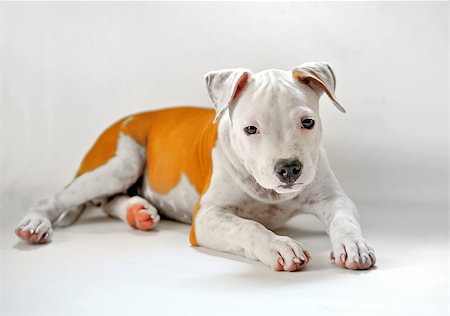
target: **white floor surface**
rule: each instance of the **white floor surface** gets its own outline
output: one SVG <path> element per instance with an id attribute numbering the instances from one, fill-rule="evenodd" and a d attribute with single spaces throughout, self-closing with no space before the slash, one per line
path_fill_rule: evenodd
<path id="1" fill-rule="evenodd" d="M 378 259 L 376 268 L 369 271 L 348 271 L 339 268 L 329 262 L 330 243 L 318 220 L 308 216 L 301 216 L 292 220 L 277 233 L 288 235 L 302 242 L 310 252 L 313 259 L 305 271 L 295 273 L 275 272 L 258 262 L 211 250 L 190 247 L 188 240 L 190 226 L 170 221 L 162 221 L 156 230 L 149 232 L 135 231 L 119 221 L 106 217 L 98 208 L 86 214 L 74 226 L 56 229 L 53 242 L 44 246 L 32 246 L 18 240 L 13 233 L 14 226 L 30 203 L 30 198 L 21 195 L 1 194 L 0 265 L 0 315 L 133 315 L 144 314 L 167 315 L 406 315 L 448 315 L 448 216 L 446 208 L 421 207 L 359 203 L 362 224 L 366 236 L 376 249 Z"/>

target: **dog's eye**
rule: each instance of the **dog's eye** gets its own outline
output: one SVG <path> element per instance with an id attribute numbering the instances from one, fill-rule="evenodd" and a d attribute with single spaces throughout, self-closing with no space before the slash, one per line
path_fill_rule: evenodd
<path id="1" fill-rule="evenodd" d="M 302 118 L 301 123 L 303 128 L 309 129 L 309 130 L 313 128 L 315 124 L 315 123 L 314 119 L 306 117 L 307 118 Z"/>
<path id="2" fill-rule="evenodd" d="M 258 133 L 258 129 L 254 126 L 248 126 L 244 128 L 244 131 L 246 135 L 252 135 Z"/>

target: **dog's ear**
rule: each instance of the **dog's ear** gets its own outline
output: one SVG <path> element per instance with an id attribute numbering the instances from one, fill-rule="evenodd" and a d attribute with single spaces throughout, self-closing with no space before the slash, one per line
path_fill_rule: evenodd
<path id="1" fill-rule="evenodd" d="M 304 83 L 308 85 L 320 96 L 324 91 L 329 97 L 333 103 L 341 112 L 346 113 L 345 109 L 340 105 L 335 96 L 336 81 L 334 73 L 332 69 L 328 63 L 318 62 L 309 62 L 301 65 L 293 69 L 292 73 L 295 78 Z"/>
<path id="2" fill-rule="evenodd" d="M 206 83 L 209 95 L 216 109 L 216 115 L 213 122 L 214 123 L 218 122 L 227 108 L 234 102 L 235 102 L 239 95 L 247 84 L 251 76 L 251 72 L 247 69 L 239 68 L 234 69 L 227 69 L 209 72 L 204 76 Z"/>

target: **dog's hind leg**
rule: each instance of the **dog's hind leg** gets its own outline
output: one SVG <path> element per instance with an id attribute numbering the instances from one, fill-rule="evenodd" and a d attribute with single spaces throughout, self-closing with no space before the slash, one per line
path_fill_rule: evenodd
<path id="1" fill-rule="evenodd" d="M 159 222 L 160 218 L 155 207 L 148 202 L 147 200 L 140 196 L 117 195 L 111 200 L 102 206 L 104 211 L 111 216 L 119 219 L 126 223 L 133 228 L 145 231 L 150 230 Z"/>
<path id="2" fill-rule="evenodd" d="M 22 220 L 16 229 L 16 233 L 19 237 L 32 243 L 44 243 L 50 240 L 52 234 L 51 223 L 54 223 L 65 212 L 76 208 L 96 198 L 110 196 L 124 192 L 137 181 L 143 172 L 145 164 L 145 149 L 131 137 L 121 133 L 117 138 L 117 144 L 115 152 L 104 164 L 81 174 L 60 192 L 38 202 L 32 206 L 29 212 Z M 97 146 L 103 140 L 100 138 L 84 160 L 94 159 L 102 153 L 102 146 Z"/>

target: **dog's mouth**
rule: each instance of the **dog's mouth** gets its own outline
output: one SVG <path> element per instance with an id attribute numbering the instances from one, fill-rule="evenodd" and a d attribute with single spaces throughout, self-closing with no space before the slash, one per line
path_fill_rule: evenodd
<path id="1" fill-rule="evenodd" d="M 301 191 L 304 186 L 304 184 L 303 182 L 300 182 L 296 183 L 291 183 L 280 185 L 274 188 L 274 192 L 275 191 L 279 194 L 285 195 L 286 194 L 290 194 Z"/>
<path id="2" fill-rule="evenodd" d="M 297 186 L 303 185 L 305 183 L 300 182 L 298 183 L 291 183 L 284 185 L 279 185 L 278 188 L 288 189 L 292 189 L 296 187 Z"/>

